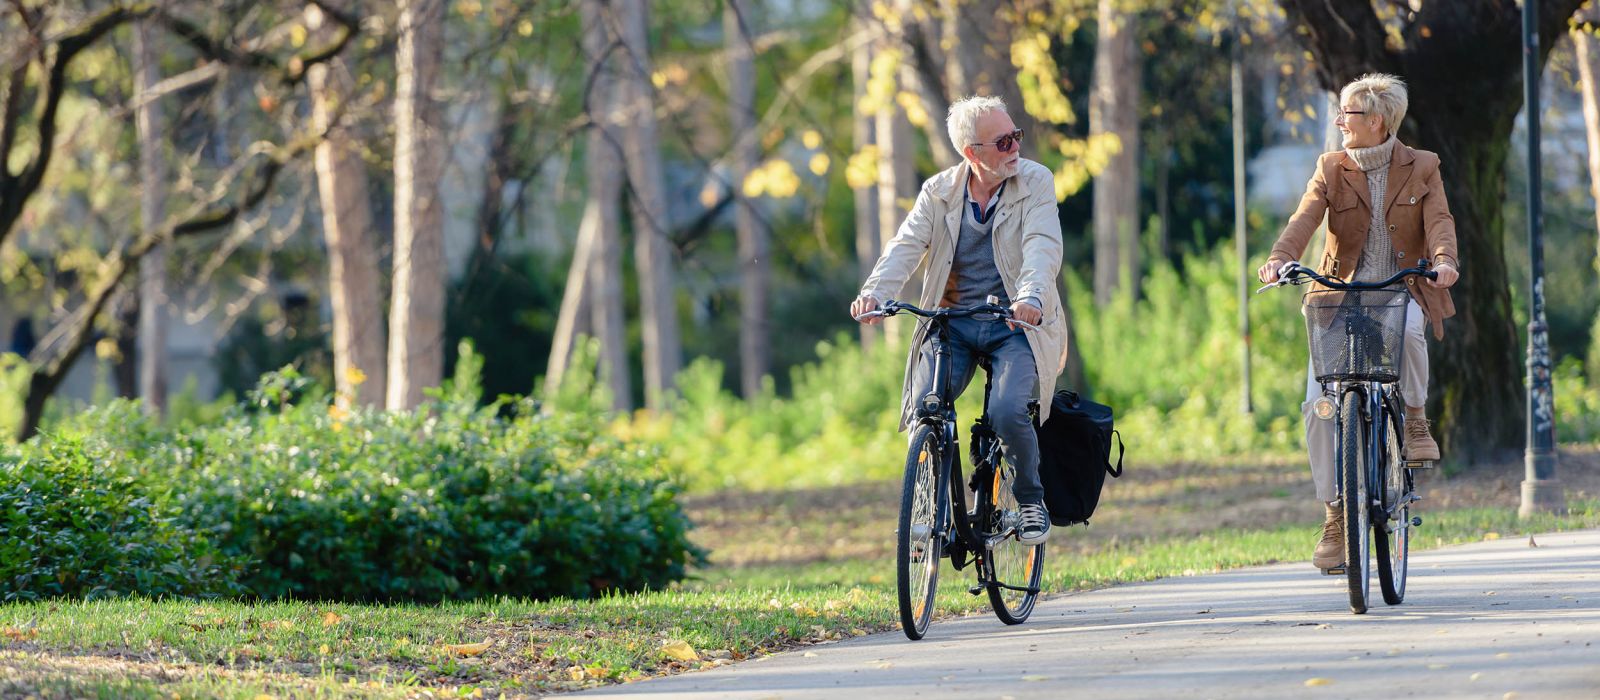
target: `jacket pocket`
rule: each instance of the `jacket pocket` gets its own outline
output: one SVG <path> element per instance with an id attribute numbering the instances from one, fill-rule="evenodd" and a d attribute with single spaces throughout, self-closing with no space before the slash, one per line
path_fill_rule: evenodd
<path id="1" fill-rule="evenodd" d="M 1406 206 L 1417 206 L 1421 204 L 1424 198 L 1429 191 L 1428 187 L 1424 184 L 1412 184 L 1397 197 L 1394 203 L 1395 207 Z"/>
<path id="2" fill-rule="evenodd" d="M 1331 210 L 1338 212 L 1343 212 L 1352 209 L 1358 205 L 1359 199 L 1355 193 L 1347 191 L 1343 191 L 1334 198 L 1331 204 Z"/>

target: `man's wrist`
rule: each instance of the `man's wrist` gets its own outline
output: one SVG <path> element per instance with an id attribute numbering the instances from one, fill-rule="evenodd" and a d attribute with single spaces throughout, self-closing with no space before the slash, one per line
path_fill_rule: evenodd
<path id="1" fill-rule="evenodd" d="M 1030 296 L 1019 299 L 1018 302 L 1029 304 L 1038 310 L 1042 311 L 1043 309 L 1041 301 L 1036 297 Z"/>

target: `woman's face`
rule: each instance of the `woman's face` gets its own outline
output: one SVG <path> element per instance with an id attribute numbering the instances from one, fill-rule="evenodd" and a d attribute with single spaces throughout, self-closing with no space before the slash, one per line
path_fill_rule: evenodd
<path id="1" fill-rule="evenodd" d="M 1348 148 L 1366 148 L 1380 145 L 1387 140 L 1387 130 L 1382 117 L 1364 108 L 1359 101 L 1349 100 L 1342 103 L 1341 114 L 1335 115 L 1335 122 L 1343 137 L 1343 147 Z"/>

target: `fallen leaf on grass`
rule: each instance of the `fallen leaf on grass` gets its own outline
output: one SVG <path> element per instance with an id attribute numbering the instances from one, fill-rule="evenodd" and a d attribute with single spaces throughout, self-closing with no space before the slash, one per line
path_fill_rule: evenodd
<path id="1" fill-rule="evenodd" d="M 0 628 L 0 634 L 12 640 L 18 642 L 31 640 L 37 638 L 38 634 L 38 630 L 31 627 L 20 628 L 11 626 Z"/>
<path id="2" fill-rule="evenodd" d="M 335 612 L 328 611 L 323 614 L 321 620 L 323 627 L 330 627 L 339 624 L 343 618 Z"/>
<path id="3" fill-rule="evenodd" d="M 1331 685 L 1333 681 L 1331 679 L 1319 677 L 1315 677 L 1305 681 L 1304 685 L 1308 687 L 1314 687 Z"/>
<path id="4" fill-rule="evenodd" d="M 687 642 L 680 640 L 671 640 L 664 643 L 661 648 L 662 653 L 670 659 L 682 661 L 698 661 L 700 658 L 695 649 Z"/>
<path id="5" fill-rule="evenodd" d="M 478 656 L 486 652 L 493 644 L 493 640 L 487 640 L 481 643 L 461 644 L 447 644 L 442 646 L 446 651 L 463 656 L 472 657 Z"/>
<path id="6" fill-rule="evenodd" d="M 1487 541 L 1491 541 L 1500 539 L 1501 535 L 1496 532 L 1488 532 L 1483 534 L 1483 540 Z"/>

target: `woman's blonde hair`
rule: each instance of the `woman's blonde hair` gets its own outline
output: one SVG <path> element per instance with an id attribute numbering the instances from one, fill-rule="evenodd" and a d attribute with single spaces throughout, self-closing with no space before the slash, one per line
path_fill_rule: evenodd
<path id="1" fill-rule="evenodd" d="M 1382 116 L 1389 136 L 1395 136 L 1408 108 L 1407 88 L 1403 80 L 1393 75 L 1378 73 L 1371 73 L 1362 76 L 1344 87 L 1340 93 L 1341 108 L 1353 101 L 1365 112 Z"/>

